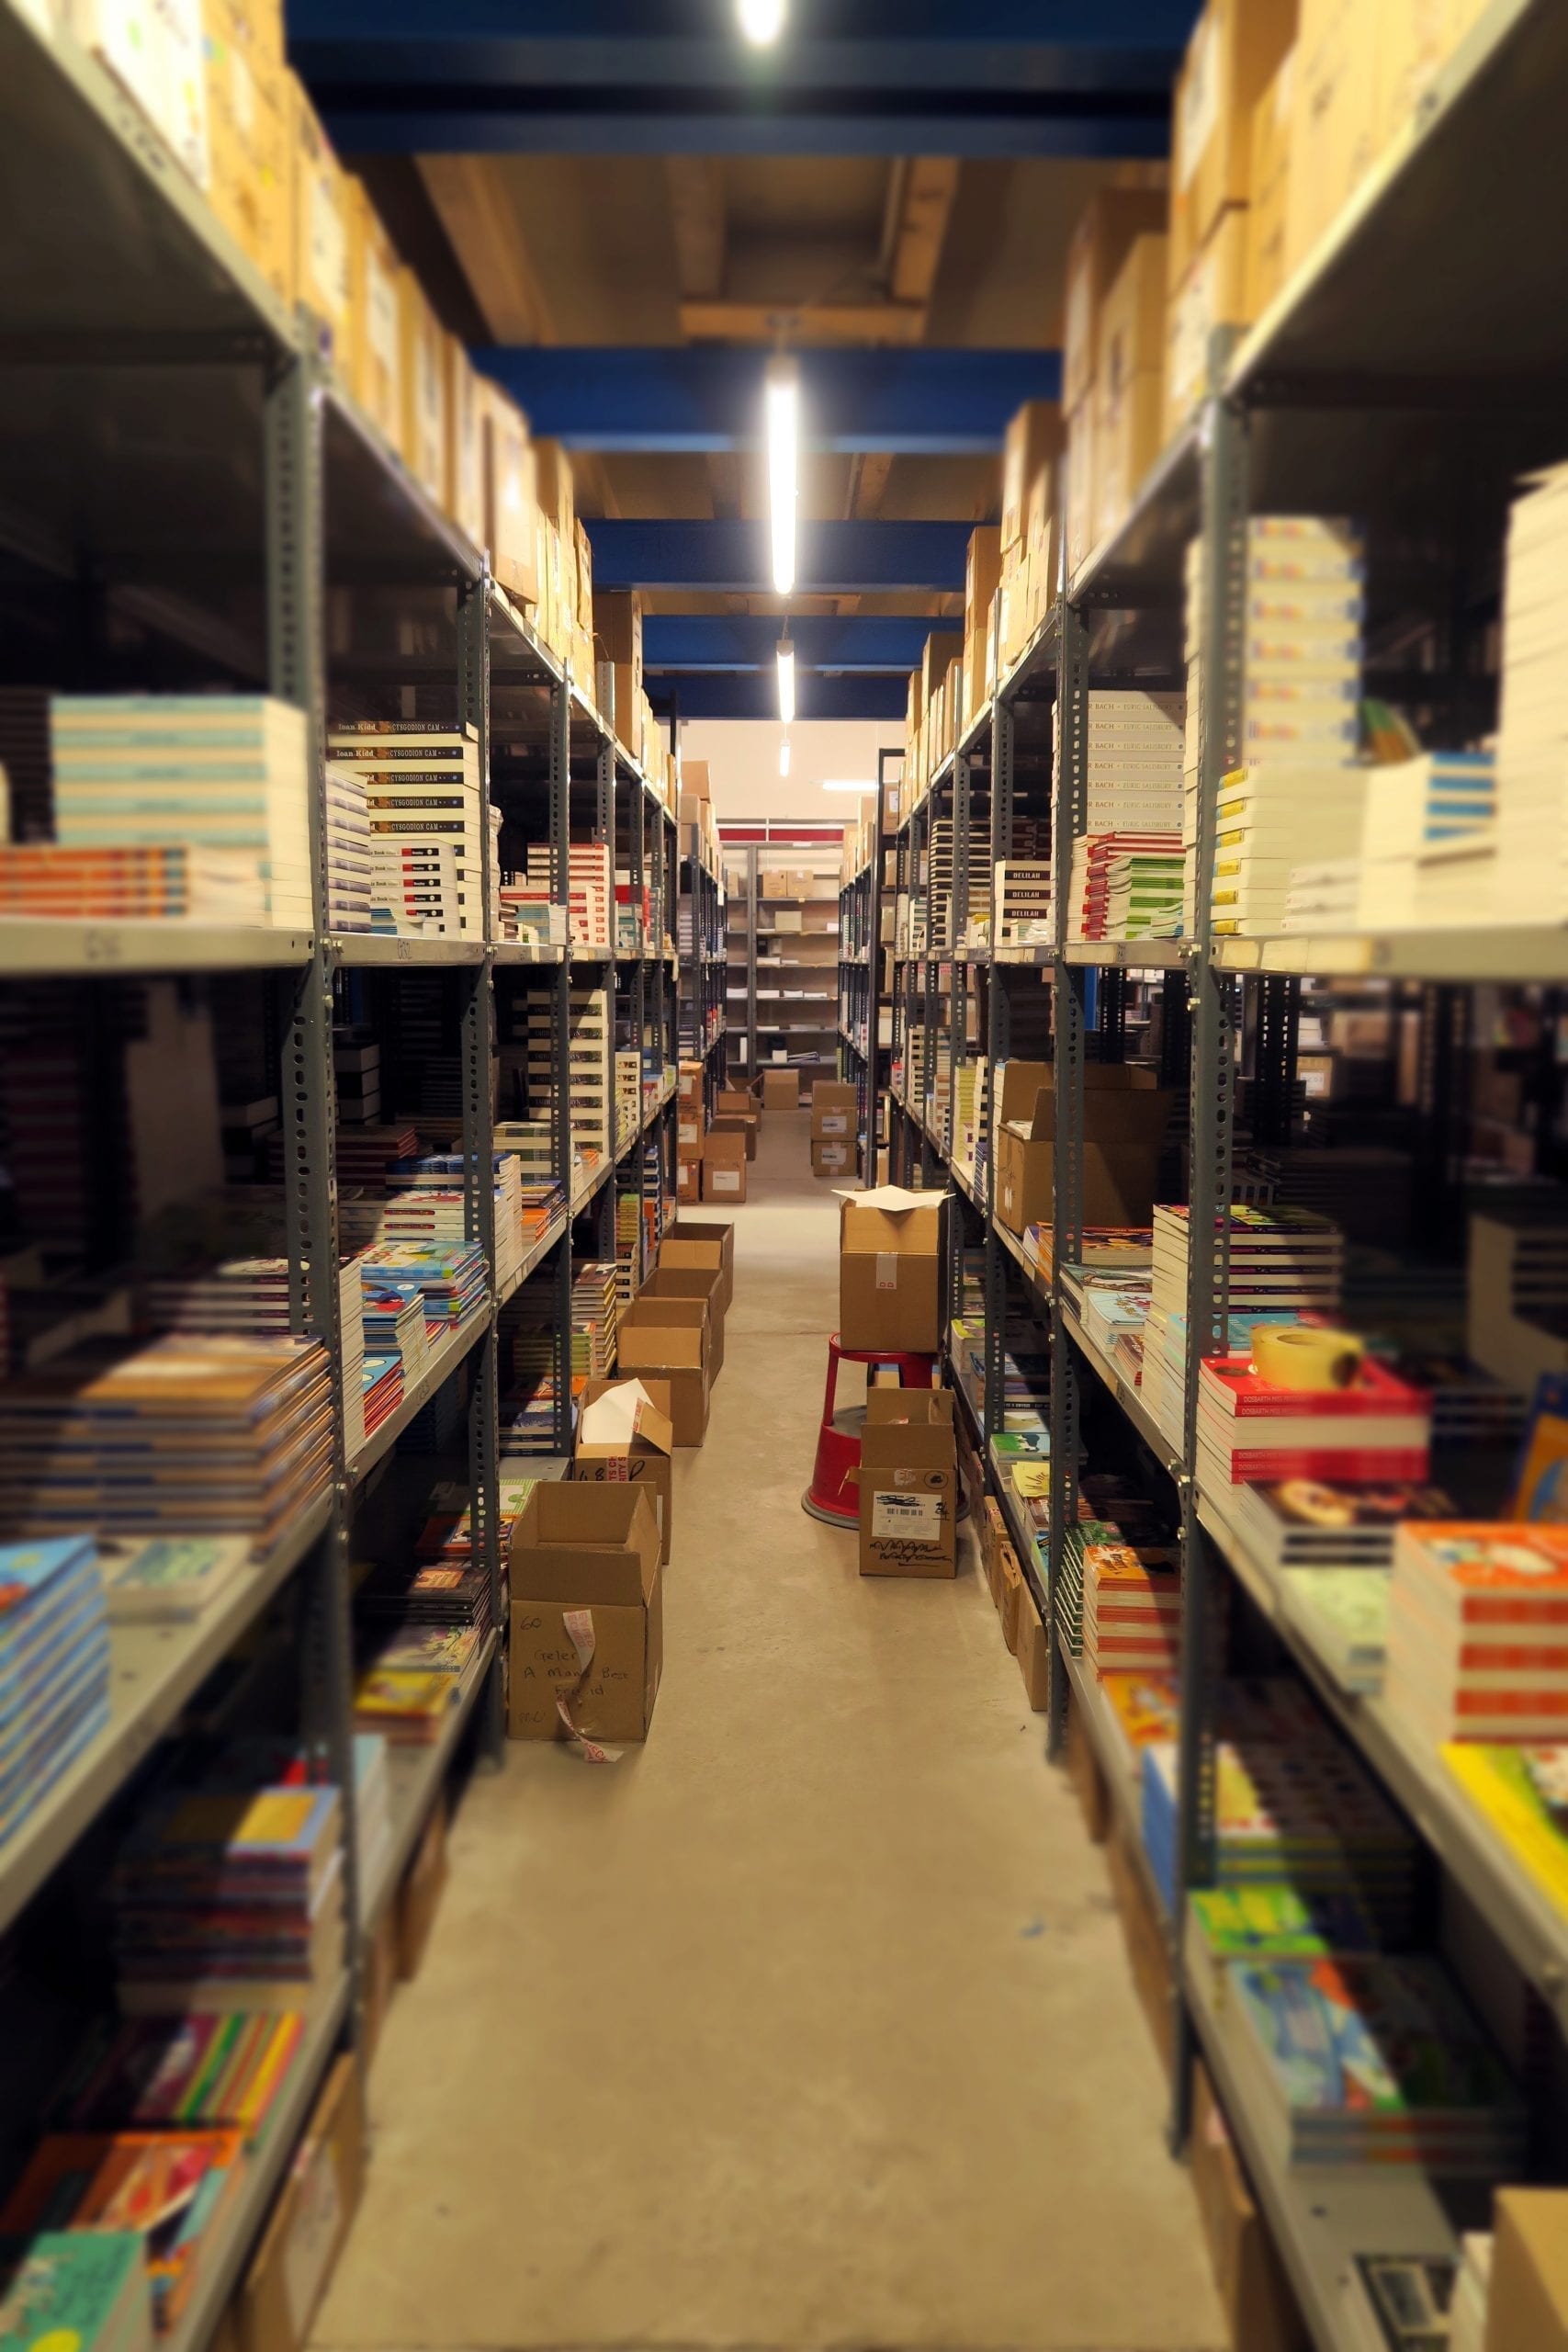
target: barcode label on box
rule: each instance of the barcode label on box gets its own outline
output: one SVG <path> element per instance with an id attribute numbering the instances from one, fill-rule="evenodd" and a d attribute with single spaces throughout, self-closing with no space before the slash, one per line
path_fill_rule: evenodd
<path id="1" fill-rule="evenodd" d="M 941 1542 L 942 1532 L 942 1498 L 939 1495 L 873 1490 L 872 1538 L 927 1543 Z"/>

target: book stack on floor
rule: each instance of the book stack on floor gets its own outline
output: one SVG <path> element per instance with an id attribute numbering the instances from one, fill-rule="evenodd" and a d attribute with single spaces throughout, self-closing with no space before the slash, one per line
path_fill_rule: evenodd
<path id="1" fill-rule="evenodd" d="M 324 764 L 324 800 L 328 928 L 333 932 L 360 933 L 371 930 L 375 866 L 366 772 L 355 763 L 329 760 Z"/>
<path id="2" fill-rule="evenodd" d="M 122 2013 L 131 2016 L 244 2010 L 299 2012 L 338 1975 L 344 1956 L 343 1811 L 338 1789 L 331 1784 L 234 1787 L 221 1761 L 212 1779 L 199 1785 L 165 1787 L 146 1804 L 119 1849 L 110 1884 L 118 1998 Z"/>
<path id="3" fill-rule="evenodd" d="M 1342 1281 L 1344 1238 L 1330 1221 L 1306 1211 L 1233 1204 L 1228 1213 L 1228 1279 L 1220 1304 L 1231 1351 L 1246 1351 L 1257 1323 L 1291 1320 L 1305 1313 L 1331 1316 L 1337 1306 Z M 1181 1442 L 1185 1408 L 1185 1334 L 1188 1296 L 1189 1213 L 1185 1205 L 1159 1205 L 1154 1207 L 1150 1301 L 1145 1333 L 1142 1393 L 1146 1407 L 1173 1443 Z"/>
<path id="4" fill-rule="evenodd" d="M 1395 1537 L 1385 1687 L 1388 1704 L 1425 1742 L 1557 1742 L 1568 1738 L 1568 1532 L 1549 1525 L 1436 1521 L 1400 1525 Z"/>
<path id="5" fill-rule="evenodd" d="M 166 863 L 162 887 L 166 912 L 208 922 L 310 930 L 313 920 L 309 811 L 311 781 L 304 712 L 270 695 L 53 695 L 50 714 L 55 841 L 84 862 L 87 904 L 58 908 L 81 917 L 122 894 L 124 883 L 112 865 L 98 866 L 105 854 L 153 852 Z M 33 854 L 26 849 L 7 852 L 2 865 Z"/>
<path id="6" fill-rule="evenodd" d="M 483 833 L 477 736 L 472 727 L 433 727 L 421 720 L 365 722 L 329 730 L 328 749 L 333 765 L 350 767 L 364 779 L 371 839 L 371 928 L 378 932 L 482 938 L 486 920 L 481 888 Z"/>
<path id="7" fill-rule="evenodd" d="M 80 1534 L 0 1546 L 0 1848 L 25 1822 L 77 1755 L 107 1727 L 109 1716 L 109 1646 L 104 1589 L 92 1537 Z"/>
<path id="8" fill-rule="evenodd" d="M 178 2324 L 240 2180 L 244 2143 L 238 2131 L 51 2132 L 40 2143 L 0 2216 L 0 2308 L 6 2315 L 6 2344 L 31 2352 L 91 2343 L 94 2352 L 140 2352 Z M 18 2313 L 19 2334 L 11 2335 L 13 2312 Z"/>
<path id="9" fill-rule="evenodd" d="M 1563 761 L 1568 734 L 1568 698 L 1560 661 L 1564 628 L 1564 564 L 1568 543 L 1568 467 L 1559 465 L 1533 481 L 1511 508 L 1506 560 L 1502 629 L 1495 915 L 1501 922 L 1557 924 L 1568 917 L 1568 813 L 1564 809 Z"/>
<path id="10" fill-rule="evenodd" d="M 1358 922 L 1363 931 L 1491 921 L 1496 786 L 1492 752 L 1433 752 L 1367 771 Z"/>
<path id="11" fill-rule="evenodd" d="M 85 1349 L 0 1386 L 0 1518 L 28 1533 L 73 1533 L 85 1521 L 114 1537 L 197 1532 L 244 1534 L 258 1553 L 268 1552 L 328 1487 L 333 1458 L 331 1376 L 326 1351 L 317 1340 L 171 1334 L 117 1360 Z"/>
<path id="12" fill-rule="evenodd" d="M 1122 690 L 1090 690 L 1088 698 L 1087 785 L 1082 832 L 1073 842 L 1069 879 L 1068 939 L 1089 940 L 1173 934 L 1179 927 L 1182 862 L 1181 840 L 1183 696 Z M 1114 929 L 1113 917 L 1134 927 Z M 1059 752 L 1060 716 L 1055 721 Z"/>

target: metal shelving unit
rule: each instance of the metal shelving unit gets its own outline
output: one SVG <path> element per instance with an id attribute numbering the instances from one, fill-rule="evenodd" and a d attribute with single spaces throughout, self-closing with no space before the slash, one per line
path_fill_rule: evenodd
<path id="1" fill-rule="evenodd" d="M 704 1125 L 716 1114 L 717 1092 L 724 1082 L 725 1040 L 728 1029 L 726 888 L 720 854 L 705 843 L 700 824 L 686 825 L 681 847 L 680 1035 L 682 1057 L 703 1060 Z"/>
<path id="2" fill-rule="evenodd" d="M 315 922 L 309 931 L 0 920 L 0 980 L 93 989 L 164 975 L 245 990 L 255 1052 L 280 1102 L 292 1327 L 324 1342 L 335 1381 L 334 1456 L 329 1493 L 193 1623 L 113 1629 L 110 1722 L 0 1849 L 0 1931 L 11 1925 L 119 1800 L 212 1673 L 275 1601 L 290 1608 L 297 1721 L 318 1773 L 344 1791 L 346 1935 L 344 1972 L 324 1993 L 175 2332 L 175 2352 L 203 2352 L 251 2251 L 333 2052 L 360 2041 L 364 1933 L 389 1895 L 460 1740 L 471 1731 L 492 1752 L 502 1737 L 498 1300 L 494 1284 L 462 1328 L 443 1336 L 397 1411 L 363 1443 L 350 1447 L 342 1388 L 334 1020 L 364 1021 L 399 1050 L 400 991 L 419 989 L 459 1083 L 465 1228 L 494 1269 L 493 1068 L 501 999 L 542 995 L 552 1010 L 552 1173 L 571 1201 L 573 1157 L 566 1082 L 569 992 L 585 960 L 558 944 L 328 933 L 322 770 L 328 721 L 417 714 L 476 730 L 483 805 L 503 810 L 502 859 L 546 840 L 564 936 L 570 841 L 592 835 L 632 878 L 637 933 L 592 959 L 643 1058 L 639 1115 L 613 1142 L 586 1199 L 592 1247 L 615 1256 L 616 1177 L 637 1192 L 638 1280 L 646 1204 L 661 1228 L 674 1198 L 676 837 L 672 815 L 561 662 L 343 389 L 318 322 L 287 313 L 129 98 L 70 35 L 0 0 L 0 179 L 11 199 L 0 358 L 0 544 L 51 616 L 60 583 L 74 586 L 39 678 L 80 690 L 124 684 L 137 640 L 149 649 L 150 681 L 264 688 L 306 713 L 313 769 L 310 818 Z M 459 1369 L 466 1383 L 459 1438 L 492 1596 L 492 1629 L 480 1664 L 432 1749 L 393 1758 L 393 1841 L 363 1883 L 354 1805 L 350 1533 L 407 1425 Z M 570 1451 L 571 1213 L 530 1250 L 509 1295 L 529 1278 L 552 1283 L 558 1403 L 555 1456 L 529 1469 L 558 1476 Z M 70 189 L 70 203 L 34 202 L 39 189 Z M 118 670 L 94 665 L 113 637 Z M 481 826 L 488 906 L 491 829 Z"/>

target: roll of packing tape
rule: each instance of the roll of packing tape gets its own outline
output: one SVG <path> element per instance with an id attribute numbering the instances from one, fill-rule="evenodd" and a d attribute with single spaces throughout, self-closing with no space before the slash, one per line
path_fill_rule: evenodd
<path id="1" fill-rule="evenodd" d="M 1345 1388 L 1355 1380 L 1364 1355 L 1364 1344 L 1356 1334 L 1293 1325 L 1257 1326 L 1252 1334 L 1252 1357 L 1257 1373 L 1269 1383 L 1290 1389 L 1316 1390 Z"/>

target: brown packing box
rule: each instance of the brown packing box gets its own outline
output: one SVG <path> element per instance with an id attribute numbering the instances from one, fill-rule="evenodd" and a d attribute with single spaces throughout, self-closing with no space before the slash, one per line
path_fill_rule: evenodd
<path id="1" fill-rule="evenodd" d="M 941 1198 L 915 1209 L 896 1214 L 848 1200 L 841 1204 L 840 1274 L 840 1342 L 845 1348 L 902 1350 L 933 1354 L 940 1344 L 938 1283 L 942 1233 Z"/>
<path id="2" fill-rule="evenodd" d="M 434 1804 L 412 1857 L 404 1872 L 395 1898 L 398 1973 L 400 1981 L 411 1981 L 417 1976 L 447 1878 L 446 1799 L 442 1794 Z"/>
<path id="3" fill-rule="evenodd" d="M 709 763 L 705 760 L 682 757 L 681 768 L 681 779 L 682 791 L 705 801 L 711 797 L 710 774 Z"/>
<path id="4" fill-rule="evenodd" d="M 1006 1525 L 999 1505 L 988 1492 L 981 1497 L 976 1532 L 982 1567 L 994 1596 L 995 1563 L 998 1545 L 1006 1537 Z"/>
<path id="5" fill-rule="evenodd" d="M 743 1122 L 718 1123 L 709 1130 L 703 1147 L 703 1198 L 716 1202 L 744 1203 L 746 1194 L 747 1136 Z"/>
<path id="6" fill-rule="evenodd" d="M 861 1453 L 859 1567 L 861 1575 L 949 1578 L 956 1574 L 957 1479 L 953 1396 L 948 1391 L 874 1387 L 868 1392 Z"/>
<path id="7" fill-rule="evenodd" d="M 398 1946 L 395 1900 L 389 1899 L 365 1939 L 363 2046 L 367 2065 L 373 2061 L 398 1983 Z"/>
<path id="8" fill-rule="evenodd" d="M 455 334 L 443 335 L 445 379 L 444 411 L 446 429 L 446 511 L 477 548 L 487 545 L 484 421 L 479 382 L 462 343 Z"/>
<path id="9" fill-rule="evenodd" d="M 558 1696 L 566 1702 L 572 1729 L 583 1737 L 621 1745 L 645 1738 L 654 1708 L 663 1663 L 660 1538 L 652 1499 L 641 1487 L 574 1481 L 536 1485 L 514 1527 L 510 1562 L 511 1617 L 509 1734 L 513 1738 L 565 1739 L 572 1736 L 558 1710 Z M 593 1650 L 586 1673 L 567 1617 L 585 1611 L 591 1617 Z"/>
<path id="10" fill-rule="evenodd" d="M 964 616 L 966 639 L 978 635 L 983 639 L 987 628 L 989 612 L 1001 577 L 1001 531 L 996 526 L 982 526 L 971 533 L 966 552 Z M 1060 438 L 1060 419 L 1057 415 L 1057 442 Z"/>
<path id="11" fill-rule="evenodd" d="M 1134 1982 L 1168 2075 L 1172 2064 L 1171 1978 L 1162 1927 L 1139 1866 L 1127 1841 L 1128 1834 L 1120 1819 L 1112 1819 L 1106 1843 L 1106 1852 Z"/>
<path id="12" fill-rule="evenodd" d="M 485 526 L 493 576 L 512 598 L 527 606 L 538 604 L 541 594 L 538 518 L 533 448 L 522 413 L 491 383 L 481 378 L 478 389 L 483 451 Z"/>
<path id="13" fill-rule="evenodd" d="M 1033 1712 L 1045 1712 L 1049 1704 L 1049 1657 L 1048 1636 L 1027 1577 L 1021 1581 L 1014 1647 L 1028 1703 Z"/>
<path id="14" fill-rule="evenodd" d="M 813 1088 L 811 1102 L 811 1134 L 813 1140 L 852 1138 L 856 1135 L 858 1120 L 858 1092 L 853 1085 L 837 1081 L 818 1081 Z"/>
<path id="15" fill-rule="evenodd" d="M 710 1385 L 718 1376 L 724 1363 L 724 1315 L 722 1273 L 716 1269 L 678 1269 L 660 1266 L 648 1275 L 637 1295 L 645 1300 L 701 1301 L 708 1309 Z"/>
<path id="16" fill-rule="evenodd" d="M 1303 0 L 1291 80 L 1289 180 L 1284 267 L 1289 279 L 1331 226 L 1375 158 L 1378 119 L 1377 64 L 1378 11 L 1367 8 L 1364 0 Z"/>
<path id="17" fill-rule="evenodd" d="M 640 1295 L 623 1310 L 617 1325 L 617 1367 L 623 1374 L 640 1376 L 649 1373 L 669 1385 L 673 1436 L 677 1446 L 701 1446 L 707 1424 L 710 1393 L 706 1314 L 679 1319 L 672 1311 L 700 1306 L 700 1302 L 642 1300 Z"/>
<path id="18" fill-rule="evenodd" d="M 815 1178 L 842 1182 L 854 1176 L 856 1166 L 856 1145 L 852 1139 L 814 1137 L 810 1145 L 810 1165 Z"/>
<path id="19" fill-rule="evenodd" d="M 1235 2352 L 1310 2352 L 1311 2340 L 1280 2264 L 1267 2225 L 1255 2201 L 1205 2067 L 1194 2061 L 1190 2154 L 1191 2177 L 1217 2290 Z M 1509 2352 L 1527 2352 L 1529 2338 L 1509 2338 Z"/>
<path id="20" fill-rule="evenodd" d="M 1010 1543 L 1005 1553 L 1001 1555 L 998 1577 L 998 1611 L 1009 1653 L 1017 1654 L 1021 1607 L 1025 1587 L 1023 1572 L 1015 1549 Z"/>
<path id="21" fill-rule="evenodd" d="M 749 1090 L 727 1087 L 720 1087 L 716 1098 L 716 1108 L 720 1115 L 751 1117 L 759 1114 L 760 1108 L 758 1097 Z"/>
<path id="22" fill-rule="evenodd" d="M 1179 286 L 1171 290 L 1168 312 L 1164 399 L 1165 428 L 1168 435 L 1177 431 L 1207 391 L 1213 334 L 1217 327 L 1247 325 L 1250 316 L 1247 301 L 1248 208 L 1229 207 L 1219 215 L 1201 251 L 1191 260 Z"/>
<path id="23" fill-rule="evenodd" d="M 795 1068 L 764 1071 L 762 1078 L 762 1100 L 765 1112 L 797 1112 L 799 1108 L 799 1073 Z"/>
<path id="24" fill-rule="evenodd" d="M 1484 2352 L 1568 2352 L 1568 2189 L 1506 2188 L 1496 2192 L 1494 2209 L 1495 2233 Z"/>
<path id="25" fill-rule="evenodd" d="M 1165 230 L 1168 199 L 1162 192 L 1106 188 L 1095 197 L 1079 219 L 1068 248 L 1063 326 L 1063 405 L 1070 414 L 1078 409 L 1092 388 L 1098 354 L 1096 345 L 1100 309 L 1135 238 Z"/>
<path id="26" fill-rule="evenodd" d="M 660 1565 L 669 1565 L 672 1526 L 672 1403 L 667 1383 L 638 1375 L 652 1410 L 643 1412 L 636 1432 L 626 1446 L 583 1443 L 580 1438 L 573 1458 L 572 1477 L 579 1481 L 636 1487 L 650 1496 L 660 1539 Z M 622 1380 L 589 1380 L 579 1401 L 584 1409 L 605 1394 L 626 1384 Z"/>
<path id="27" fill-rule="evenodd" d="M 204 0 L 202 17 L 209 173 L 208 194 L 215 212 L 286 305 L 293 302 L 292 223 L 289 199 L 290 159 L 287 144 L 286 86 L 282 57 L 258 17 L 224 0 Z"/>
<path id="28" fill-rule="evenodd" d="M 992 590 L 1000 582 L 1000 553 L 1023 539 L 1029 491 L 1043 467 L 1055 464 L 1065 449 L 1065 424 L 1062 407 L 1051 401 L 1024 402 L 1010 422 L 1004 445 L 1001 522 L 998 540 L 998 560 Z"/>
<path id="29" fill-rule="evenodd" d="M 678 1162 L 677 1172 L 676 1197 L 678 1202 L 696 1202 L 700 1197 L 701 1160 L 682 1157 Z"/>
<path id="30" fill-rule="evenodd" d="M 1111 1822 L 1111 1804 L 1109 1787 L 1095 1754 L 1082 1712 L 1074 1700 L 1067 1708 L 1064 1751 L 1066 1769 L 1077 1795 L 1087 1832 L 1092 1842 L 1102 1845 L 1108 1837 Z"/>
<path id="31" fill-rule="evenodd" d="M 1251 133 L 1250 197 L 1247 209 L 1245 306 L 1248 319 L 1256 321 L 1281 289 L 1285 279 L 1291 149 L 1290 144 L 1291 116 L 1295 51 L 1292 49 L 1254 108 Z"/>
<path id="32" fill-rule="evenodd" d="M 704 1063 L 700 1060 L 682 1060 L 678 1065 L 677 1091 L 681 1102 L 701 1102 Z"/>
<path id="33" fill-rule="evenodd" d="M 935 701 L 952 662 L 962 659 L 963 646 L 962 632 L 942 632 L 929 634 L 925 643 L 922 660 L 922 692 L 928 707 Z"/>
<path id="34" fill-rule="evenodd" d="M 707 1221 L 682 1217 L 660 1243 L 659 1263 L 680 1267 L 701 1266 L 714 1262 L 711 1256 L 703 1254 L 716 1250 L 724 1278 L 722 1304 L 726 1311 L 732 1303 L 734 1289 L 734 1224 L 729 1221 Z"/>
<path id="35" fill-rule="evenodd" d="M 1153 1069 L 1138 1064 L 1088 1064 L 1084 1072 L 1083 1216 L 1089 1224 L 1146 1223 L 1151 1214 L 1160 1157 L 1172 1103 L 1171 1091 L 1158 1088 Z M 1055 1106 L 1053 1066 L 1041 1063 L 1009 1063 L 1003 1078 L 997 1164 L 998 1213 L 1008 1228 L 1021 1237 L 1030 1224 L 1048 1219 L 1053 1212 Z M 1018 1107 L 1033 1092 L 1032 1113 Z"/>
<path id="36" fill-rule="evenodd" d="M 1173 108 L 1169 219 L 1171 286 L 1175 287 L 1208 238 L 1223 208 L 1249 201 L 1252 111 L 1296 37 L 1298 0 L 1206 0 L 1177 82 Z"/>
<path id="37" fill-rule="evenodd" d="M 300 2352 L 363 2195 L 366 2132 L 359 2077 L 354 2056 L 345 2054 L 331 2066 L 237 2299 L 235 2316 L 240 2352 Z"/>
<path id="38" fill-rule="evenodd" d="M 341 367 L 346 350 L 350 308 L 347 179 L 300 81 L 293 72 L 286 70 L 284 108 L 287 155 L 290 163 L 288 204 L 292 231 L 294 299 L 325 327 L 334 357 Z"/>

